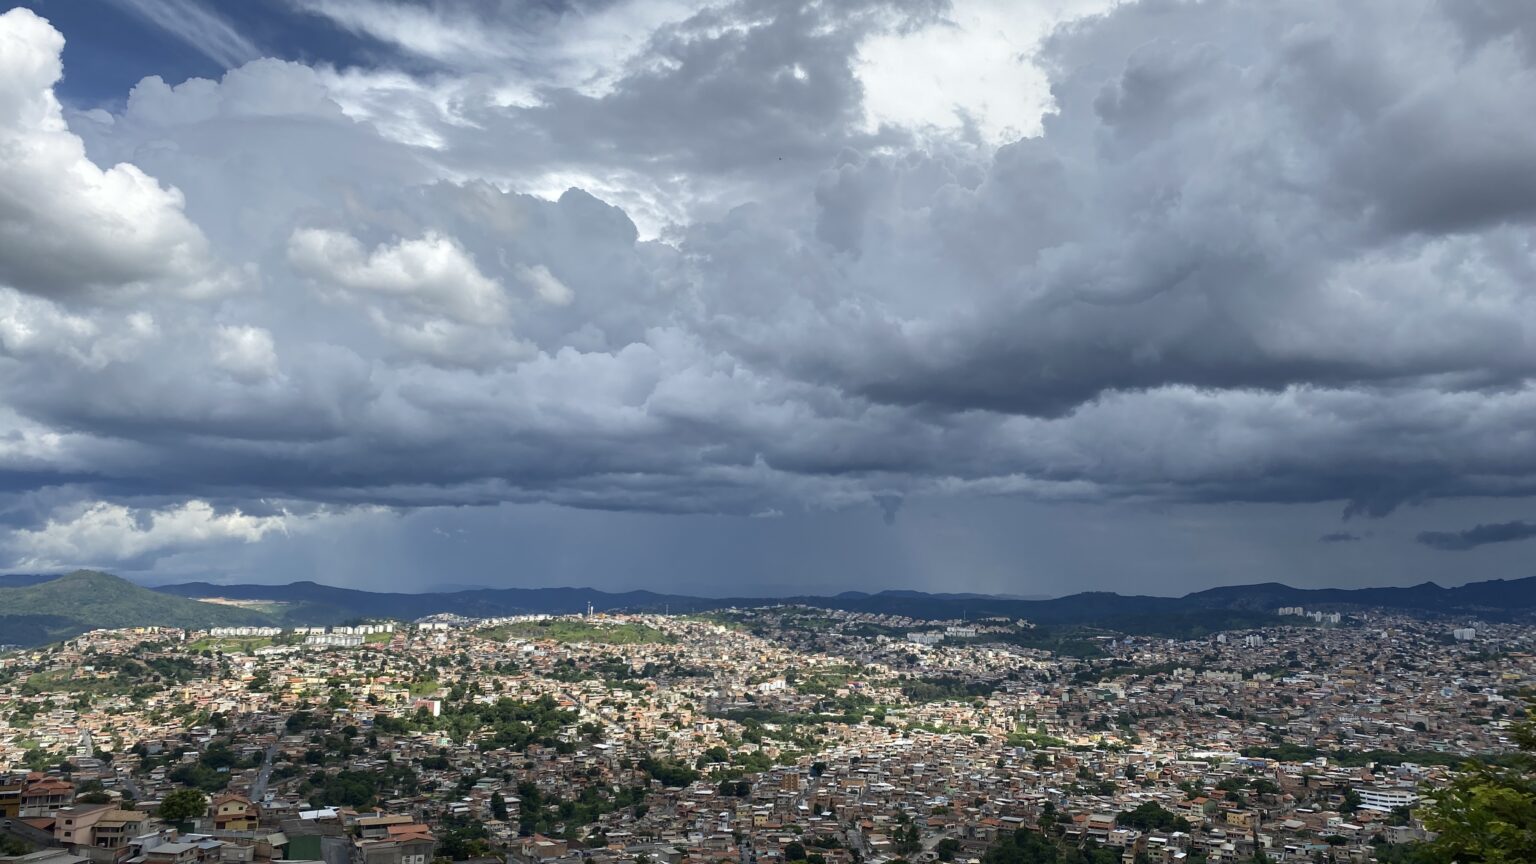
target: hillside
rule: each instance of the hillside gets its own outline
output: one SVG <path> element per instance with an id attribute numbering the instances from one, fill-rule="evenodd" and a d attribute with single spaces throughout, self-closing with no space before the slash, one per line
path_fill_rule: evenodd
<path id="1" fill-rule="evenodd" d="M 704 598 L 639 591 L 611 593 L 588 588 L 512 588 L 412 594 L 369 592 L 304 582 L 282 585 L 216 585 L 201 583 L 162 586 L 156 590 L 183 598 L 218 597 L 291 603 L 290 621 L 301 616 L 322 623 L 371 616 L 410 619 L 441 612 L 480 617 L 534 613 L 568 614 L 583 611 L 589 602 L 597 611 L 656 611 L 687 612 L 788 603 L 856 612 L 897 614 L 925 620 L 1002 615 L 1048 624 L 1098 626 L 1151 635 L 1188 633 L 1200 619 L 1217 626 L 1262 626 L 1278 607 L 1297 605 L 1315 609 L 1392 608 L 1424 614 L 1475 615 L 1494 618 L 1536 613 L 1536 577 L 1516 580 L 1493 580 L 1447 589 L 1431 583 L 1408 587 L 1345 589 L 1301 589 L 1274 583 L 1216 588 L 1179 597 L 1122 595 L 1105 592 L 1088 592 L 1051 599 L 1027 599 L 985 595 L 927 594 L 915 591 L 847 592 L 834 596 Z"/>
<path id="2" fill-rule="evenodd" d="M 270 618 L 257 612 L 160 594 L 106 573 L 82 570 L 33 584 L 0 589 L 0 642 L 31 644 L 72 636 L 91 629 L 138 626 L 196 627 L 272 623 Z"/>
<path id="3" fill-rule="evenodd" d="M 566 614 L 584 611 L 590 602 L 597 611 L 702 611 L 730 604 L 719 600 L 638 591 L 611 593 L 585 588 L 478 589 L 417 594 L 359 591 L 305 581 L 281 585 L 216 585 L 200 582 L 160 586 L 154 590 L 184 598 L 218 598 L 291 604 L 283 619 L 292 623 L 337 623 L 356 618 L 392 618 L 408 620 L 435 613 L 451 613 L 475 618 L 537 613 Z"/>

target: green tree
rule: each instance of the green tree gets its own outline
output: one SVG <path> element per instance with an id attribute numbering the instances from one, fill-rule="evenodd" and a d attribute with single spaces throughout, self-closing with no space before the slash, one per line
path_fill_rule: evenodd
<path id="1" fill-rule="evenodd" d="M 806 859 L 806 851 L 804 846 L 798 841 L 793 841 L 785 846 L 784 853 L 784 858 L 786 862 L 803 861 Z"/>
<path id="2" fill-rule="evenodd" d="M 493 793 L 490 800 L 492 814 L 494 819 L 501 821 L 505 821 L 508 817 L 508 811 L 505 799 L 499 791 Z"/>
<path id="3" fill-rule="evenodd" d="M 1501 766 L 1480 762 L 1469 763 L 1453 783 L 1437 793 L 1435 803 L 1424 811 L 1423 818 L 1426 826 L 1439 835 L 1432 845 L 1436 860 L 1456 861 L 1460 864 L 1512 864 L 1536 861 L 1536 755 L 1536 723 L 1529 716 L 1536 708 L 1533 702 L 1527 718 L 1513 727 L 1513 736 L 1521 752 Z"/>
<path id="4" fill-rule="evenodd" d="M 893 838 L 896 842 L 897 851 L 904 856 L 920 851 L 922 847 L 920 833 L 916 824 L 909 824 L 905 829 L 897 828 L 893 834 Z"/>
<path id="5" fill-rule="evenodd" d="M 1047 801 L 1042 805 L 1038 821 L 1038 825 L 1042 831 L 1049 830 L 1050 826 L 1054 825 L 1057 815 L 1055 803 Z"/>
<path id="6" fill-rule="evenodd" d="M 163 820 L 173 823 L 184 823 L 203 816 L 207 810 L 208 799 L 202 791 L 195 789 L 179 789 L 166 795 L 159 807 L 158 814 Z"/>

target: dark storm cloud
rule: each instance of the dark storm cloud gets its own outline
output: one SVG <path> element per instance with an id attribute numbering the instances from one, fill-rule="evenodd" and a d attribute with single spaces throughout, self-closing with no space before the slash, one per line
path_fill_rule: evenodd
<path id="1" fill-rule="evenodd" d="M 1456 532 L 1430 531 L 1420 532 L 1416 537 L 1416 542 L 1443 551 L 1466 551 L 1490 544 L 1514 542 L 1536 537 L 1536 524 L 1518 521 L 1504 523 L 1480 524 L 1472 528 Z"/>
<path id="2" fill-rule="evenodd" d="M 1520 382 L 1533 369 L 1525 316 L 1506 317 L 1476 297 L 1488 289 L 1514 302 L 1529 271 L 1525 240 L 1513 230 L 1536 206 L 1536 102 L 1507 92 L 1508 79 L 1532 80 L 1530 65 L 1494 44 L 1470 56 L 1443 25 L 1401 35 L 1429 53 L 1405 52 L 1374 28 L 1390 28 L 1388 6 L 1312 7 L 1294 20 L 1258 3 L 1131 5 L 1059 37 L 1052 49 L 1060 113 L 1047 119 L 1045 136 L 1000 149 L 975 188 L 954 181 L 912 194 L 909 174 L 932 169 L 920 158 L 854 157 L 818 189 L 821 238 L 838 249 L 864 252 L 834 276 L 845 288 L 827 308 L 768 345 L 746 332 L 741 339 L 801 375 L 826 378 L 881 401 L 1061 416 L 1106 391 L 1150 390 L 1166 385 L 1277 390 L 1296 384 L 1351 387 L 1436 378 L 1473 387 Z M 738 284 L 748 263 L 715 255 L 721 285 Z M 760 240 L 783 260 L 806 254 L 771 233 Z M 965 300 L 940 307 L 918 285 Z M 785 295 L 784 312 L 806 299 L 803 291 Z M 1451 277 L 1449 294 L 1438 294 L 1437 270 Z"/>
<path id="3" fill-rule="evenodd" d="M 944 4 L 933 0 L 863 0 L 833 4 L 745 0 L 708 5 L 680 21 L 661 25 L 607 87 L 545 84 L 536 89 L 538 104 L 512 110 L 465 110 L 465 119 L 485 129 L 484 136 L 461 136 L 445 160 L 466 172 L 533 179 L 541 172 L 563 171 L 627 187 L 628 193 L 674 220 L 687 220 L 684 202 L 707 202 L 712 211 L 755 200 L 786 201 L 797 207 L 814 186 L 817 173 L 843 149 L 876 150 L 908 149 L 917 142 L 913 131 L 889 126 L 864 128 L 864 90 L 855 68 L 860 44 L 872 34 L 906 29 L 937 20 Z"/>
<path id="4" fill-rule="evenodd" d="M 36 137 L 55 161 L 12 166 L 0 191 L 0 276 L 20 291 L 0 291 L 0 471 L 9 481 L 6 520 L 38 530 L 28 549 L 63 549 L 82 523 L 128 539 L 95 547 L 146 560 L 201 532 L 254 542 L 289 512 L 319 520 L 351 508 L 550 503 L 593 510 L 745 515 L 861 508 L 887 517 L 924 499 L 1014 495 L 1042 501 L 1343 502 L 1346 516 L 1384 517 L 1407 501 L 1536 494 L 1536 454 L 1522 433 L 1536 422 L 1536 282 L 1530 226 L 1536 215 L 1536 80 L 1525 19 L 1491 6 L 1235 2 L 1127 4 L 1059 31 L 1044 51 L 1058 108 L 1039 135 L 993 148 L 959 133 L 867 125 L 858 52 L 870 35 L 917 29 L 943 12 L 933 4 L 729 2 L 660 19 L 623 62 L 565 53 L 569 67 L 508 95 L 493 70 L 542 50 L 537 39 L 503 45 L 474 5 L 398 6 L 399 17 L 357 17 L 377 3 L 313 2 L 315 12 L 443 67 L 434 76 L 257 61 L 214 81 L 141 82 L 119 114 L 70 114 L 70 133 L 24 127 L 25 110 L 3 114 L 10 134 Z M 5 84 L 6 105 L 47 106 L 52 82 L 18 68 Z M 541 33 L 621 7 L 599 4 L 534 16 Z M 411 9 L 471 28 L 412 28 Z M 96 499 L 133 505 L 135 512 L 72 505 Z M 81 281 L 103 288 L 54 302 Z M 124 236 L 123 212 L 149 216 Z"/>
<path id="5" fill-rule="evenodd" d="M 861 119 L 861 88 L 852 66 L 857 45 L 873 26 L 885 24 L 896 12 L 883 3 L 794 4 L 752 1 L 704 11 L 681 24 L 668 27 L 651 39 L 643 68 L 620 80 L 612 92 L 593 98 L 569 90 L 550 93 L 548 102 L 521 118 L 577 160 L 660 163 L 693 172 L 765 174 L 824 162 L 847 140 L 870 146 L 899 141 L 893 134 L 885 143 L 853 131 Z"/>

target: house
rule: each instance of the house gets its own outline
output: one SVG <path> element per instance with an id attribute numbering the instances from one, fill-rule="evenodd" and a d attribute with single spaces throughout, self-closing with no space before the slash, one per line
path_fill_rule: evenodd
<path id="1" fill-rule="evenodd" d="M 198 845 L 190 843 L 170 842 L 160 844 L 144 850 L 143 856 L 146 864 L 197 864 L 200 860 L 200 849 Z"/>
<path id="2" fill-rule="evenodd" d="M 536 834 L 529 837 L 519 838 L 518 845 L 514 850 L 519 860 L 527 862 L 533 862 L 562 857 L 567 852 L 567 843 Z"/>
<path id="3" fill-rule="evenodd" d="M 370 839 L 360 838 L 352 843 L 351 864 L 428 864 L 434 856 L 437 842 L 427 826 L 415 823 L 388 825 L 385 836 Z"/>
<path id="4" fill-rule="evenodd" d="M 96 820 L 92 829 L 89 845 L 97 849 L 117 850 L 125 848 L 133 838 L 142 835 L 148 828 L 149 818 L 146 813 L 113 808 L 102 815 Z"/>
<path id="5" fill-rule="evenodd" d="M 22 774 L 9 777 L 0 776 L 0 818 L 17 818 L 20 814 L 22 794 L 27 782 Z"/>
<path id="6" fill-rule="evenodd" d="M 382 816 L 359 817 L 355 823 L 361 837 L 365 839 L 385 839 L 389 837 L 391 829 L 398 826 L 408 826 L 414 823 L 414 819 L 407 815 L 380 815 Z"/>
<path id="7" fill-rule="evenodd" d="M 225 794 L 214 799 L 212 806 L 215 830 L 235 830 L 239 831 L 254 830 L 259 826 L 260 818 L 259 808 L 244 796 L 233 794 Z"/>
<path id="8" fill-rule="evenodd" d="M 54 835 L 56 842 L 67 847 L 94 845 L 94 828 L 97 822 L 113 809 L 110 804 L 97 804 L 65 807 L 59 809 L 55 815 Z"/>
<path id="9" fill-rule="evenodd" d="M 349 860 L 351 852 L 351 842 L 342 826 L 338 822 L 297 819 L 288 819 L 281 822 L 282 833 L 287 841 L 286 853 L 290 858 L 300 860 L 322 860 L 332 864 L 344 864 Z"/>
<path id="10" fill-rule="evenodd" d="M 45 778 L 27 785 L 21 793 L 19 815 L 23 817 L 32 817 L 53 816 L 62 808 L 72 804 L 74 799 L 74 787 L 72 783 L 59 778 Z"/>

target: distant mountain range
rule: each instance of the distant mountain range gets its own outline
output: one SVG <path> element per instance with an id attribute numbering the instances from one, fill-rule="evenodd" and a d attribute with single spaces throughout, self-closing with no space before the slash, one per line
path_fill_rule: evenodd
<path id="1" fill-rule="evenodd" d="M 1044 600 L 973 594 L 929 594 L 913 591 L 847 592 L 833 596 L 706 598 L 641 591 L 613 593 L 587 588 L 486 588 L 413 594 L 360 591 L 304 581 L 283 585 L 218 585 L 198 581 L 148 589 L 103 572 L 79 571 L 66 575 L 0 575 L 0 643 L 37 644 L 95 628 L 146 625 L 189 627 L 249 624 L 334 624 L 362 618 L 414 619 L 437 612 L 480 617 L 543 613 L 564 614 L 584 611 L 589 603 L 598 611 L 702 612 L 727 608 L 788 604 L 934 620 L 1006 616 L 1052 627 L 1093 627 L 1145 635 L 1189 636 L 1220 628 L 1256 626 L 1275 622 L 1274 610 L 1285 605 L 1335 611 L 1382 608 L 1427 615 L 1498 618 L 1536 614 L 1536 578 L 1486 581 L 1448 589 L 1432 583 L 1400 588 L 1300 589 L 1276 583 L 1215 588 L 1178 597 L 1129 596 L 1097 591 Z M 204 599 L 238 601 L 242 604 L 200 602 Z"/>
<path id="2" fill-rule="evenodd" d="M 725 608 L 791 604 L 850 611 L 900 615 L 920 619 L 975 618 L 1000 615 L 1054 625 L 1093 625 L 1111 628 L 1139 621 L 1138 630 L 1151 632 L 1146 621 L 1160 617 L 1175 621 L 1216 612 L 1271 614 L 1281 606 L 1334 610 L 1393 608 L 1423 613 L 1477 615 L 1493 618 L 1536 612 L 1536 577 L 1515 580 L 1494 580 L 1447 589 L 1430 582 L 1406 588 L 1300 589 L 1276 583 L 1216 588 L 1177 597 L 1131 596 L 1092 591 L 1047 600 L 973 594 L 933 594 L 904 590 L 822 596 L 705 598 L 641 591 L 614 593 L 588 588 L 503 588 L 415 594 L 369 592 L 301 582 L 284 585 L 219 585 L 192 583 L 162 586 L 157 591 L 186 598 L 221 598 L 289 604 L 288 615 L 317 622 L 362 617 L 414 618 L 440 612 L 474 617 L 542 613 L 560 614 L 584 611 L 589 603 L 598 611 L 649 611 L 700 612 Z"/>

